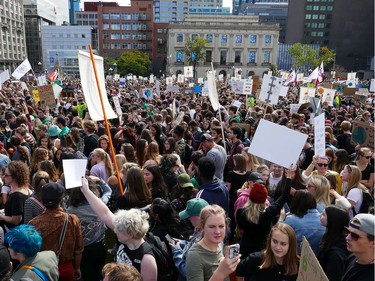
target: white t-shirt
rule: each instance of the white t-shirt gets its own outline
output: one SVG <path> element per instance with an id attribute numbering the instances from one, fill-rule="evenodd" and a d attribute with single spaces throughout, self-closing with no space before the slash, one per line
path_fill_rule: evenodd
<path id="1" fill-rule="evenodd" d="M 355 204 L 354 208 L 357 214 L 359 212 L 363 199 L 362 190 L 358 188 L 352 188 L 349 192 L 347 196 L 347 199 L 352 201 L 356 203 Z M 353 212 L 351 207 L 349 213 L 351 220 L 353 217 Z"/>

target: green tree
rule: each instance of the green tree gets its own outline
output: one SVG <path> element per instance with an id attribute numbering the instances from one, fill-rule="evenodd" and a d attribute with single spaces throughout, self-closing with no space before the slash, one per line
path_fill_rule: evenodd
<path id="1" fill-rule="evenodd" d="M 144 76 L 148 75 L 151 71 L 151 62 L 149 57 L 147 53 L 138 51 L 139 50 L 134 50 L 132 51 L 127 51 L 121 54 L 121 55 L 117 61 L 117 66 L 118 72 L 121 76 L 125 76 L 127 74 L 131 73 L 134 75 L 139 75 Z"/>
<path id="2" fill-rule="evenodd" d="M 325 66 L 333 62 L 334 62 L 336 54 L 336 53 L 331 50 L 327 47 L 321 47 L 319 50 L 319 57 L 317 61 L 315 61 L 314 66 L 315 67 L 319 65 L 323 60 L 323 63 Z"/>
<path id="3" fill-rule="evenodd" d="M 301 69 L 312 68 L 315 66 L 313 65 L 318 56 L 318 51 L 315 50 L 308 45 L 305 45 L 300 43 L 296 43 L 288 49 L 288 52 L 292 58 L 293 62 L 292 68 L 295 69 Z"/>
<path id="4" fill-rule="evenodd" d="M 193 40 L 193 41 L 188 38 L 185 44 L 185 47 L 184 52 L 186 55 L 188 63 L 193 66 L 194 79 L 196 76 L 196 69 L 197 65 L 205 59 L 205 51 L 207 42 L 206 38 L 198 37 Z"/>
<path id="5" fill-rule="evenodd" d="M 111 57 L 107 56 L 109 57 L 104 57 L 103 60 L 103 64 L 105 72 L 105 73 L 109 74 L 109 69 L 111 68 L 113 69 L 114 67 L 113 66 L 116 61 L 113 57 Z"/>

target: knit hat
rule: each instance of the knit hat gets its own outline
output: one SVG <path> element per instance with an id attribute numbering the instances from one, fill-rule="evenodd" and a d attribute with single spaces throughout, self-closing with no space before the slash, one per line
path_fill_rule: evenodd
<path id="1" fill-rule="evenodd" d="M 52 137 L 56 137 L 60 134 L 61 130 L 57 125 L 53 125 L 51 126 L 50 126 L 47 132 L 48 135 Z"/>
<path id="2" fill-rule="evenodd" d="M 268 194 L 266 187 L 260 183 L 257 183 L 256 181 L 252 187 L 250 193 L 249 198 L 253 203 L 260 204 L 264 204 L 267 198 Z"/>
<path id="3" fill-rule="evenodd" d="M 65 190 L 64 186 L 58 183 L 53 182 L 45 184 L 42 188 L 41 193 L 41 197 L 43 205 L 47 207 L 52 206 L 54 206 L 60 202 L 62 194 L 63 195 L 65 191 Z"/>
<path id="4" fill-rule="evenodd" d="M 191 179 L 189 175 L 185 173 L 180 174 L 177 178 L 177 182 L 180 187 L 183 188 L 191 187 L 192 188 L 194 187 L 192 183 L 191 184 Z"/>
<path id="5" fill-rule="evenodd" d="M 209 205 L 208 202 L 203 199 L 199 198 L 192 198 L 194 199 L 190 199 L 187 203 L 186 209 L 185 210 L 180 212 L 179 215 L 181 219 L 187 219 L 192 216 L 199 216 L 202 209 L 208 205 Z"/>
<path id="6" fill-rule="evenodd" d="M 375 216 L 371 214 L 359 213 L 361 214 L 358 214 L 351 220 L 349 226 L 364 232 L 370 235 L 374 236 L 375 234 Z"/>

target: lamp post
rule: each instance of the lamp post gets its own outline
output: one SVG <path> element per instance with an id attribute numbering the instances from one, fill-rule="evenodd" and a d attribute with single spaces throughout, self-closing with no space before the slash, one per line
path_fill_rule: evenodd
<path id="1" fill-rule="evenodd" d="M 118 73 L 117 72 L 117 63 L 116 62 L 113 64 L 114 68 L 114 74 Z"/>
<path id="2" fill-rule="evenodd" d="M 42 62 L 39 61 L 38 64 L 38 69 L 40 73 L 41 75 L 43 71 L 42 65 Z"/>
<path id="3" fill-rule="evenodd" d="M 109 75 L 111 75 L 113 70 L 112 68 L 107 69 L 109 70 Z"/>

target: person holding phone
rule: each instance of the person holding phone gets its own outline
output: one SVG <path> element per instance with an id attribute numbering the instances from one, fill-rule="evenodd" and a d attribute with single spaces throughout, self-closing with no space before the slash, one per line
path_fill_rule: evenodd
<path id="1" fill-rule="evenodd" d="M 201 228 L 203 232 L 203 236 L 201 240 L 192 246 L 187 255 L 186 264 L 186 276 L 188 281 L 221 281 L 226 279 L 230 273 L 234 271 L 240 261 L 240 254 L 230 260 L 229 255 L 230 249 L 226 246 L 224 254 L 221 247 L 225 237 L 227 226 L 227 221 L 224 209 L 217 205 L 208 205 L 201 210 L 200 219 Z"/>
<path id="2" fill-rule="evenodd" d="M 267 240 L 266 247 L 263 251 L 253 253 L 239 263 L 236 270 L 237 281 L 243 280 L 245 276 L 251 278 L 248 280 L 267 281 L 271 280 L 276 281 L 295 281 L 298 275 L 299 257 L 297 254 L 297 239 L 294 230 L 289 225 L 283 224 L 276 224 L 271 230 Z"/>

